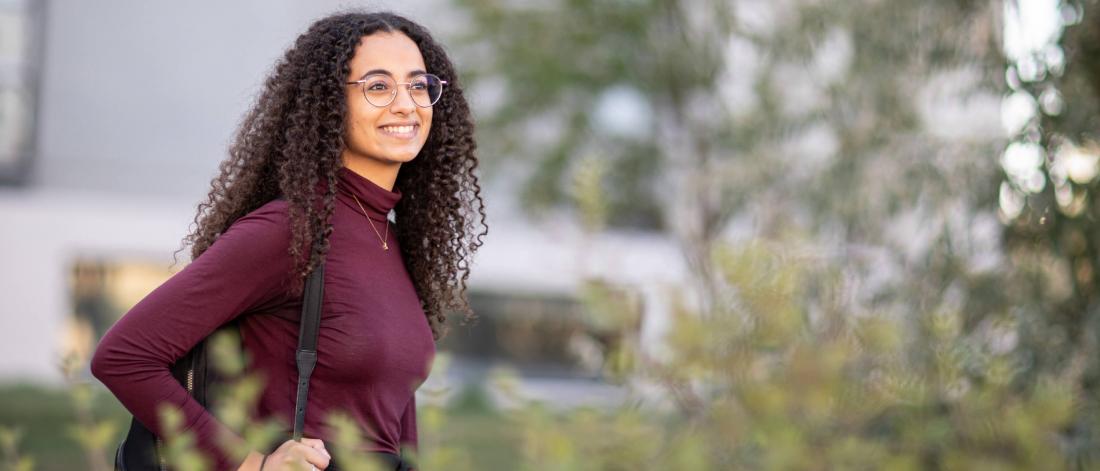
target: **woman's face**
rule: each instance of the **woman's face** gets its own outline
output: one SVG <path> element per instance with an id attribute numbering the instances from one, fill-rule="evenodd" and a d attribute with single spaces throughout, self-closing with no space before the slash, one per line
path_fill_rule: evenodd
<path id="1" fill-rule="evenodd" d="M 405 85 L 397 85 L 397 95 L 390 104 L 384 107 L 377 107 L 366 100 L 362 91 L 362 85 L 354 84 L 346 86 L 346 99 L 347 107 L 345 145 L 345 158 L 372 160 L 371 164 L 399 164 L 413 160 L 426 142 L 432 122 L 433 111 L 431 107 L 426 108 L 415 105 Z M 427 71 L 418 46 L 407 36 L 400 32 L 378 32 L 362 38 L 350 63 L 350 74 L 347 78 L 348 82 L 360 80 L 371 74 L 389 75 L 397 83 L 409 82 L 412 77 Z"/>

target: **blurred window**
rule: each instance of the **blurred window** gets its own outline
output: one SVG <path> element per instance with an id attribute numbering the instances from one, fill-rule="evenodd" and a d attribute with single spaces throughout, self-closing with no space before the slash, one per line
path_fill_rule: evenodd
<path id="1" fill-rule="evenodd" d="M 79 258 L 72 264 L 70 280 L 71 305 L 74 317 L 90 327 L 96 341 L 133 306 L 170 277 L 172 272 L 162 265 L 141 260 L 110 260 L 94 258 Z"/>
<path id="2" fill-rule="evenodd" d="M 571 377 L 595 379 L 602 376 L 602 368 L 612 348 L 624 338 L 638 333 L 638 322 L 632 322 L 624 328 L 608 328 L 605 323 L 595 320 L 591 307 L 575 298 L 564 296 L 480 291 L 470 291 L 469 300 L 477 318 L 473 325 L 460 325 L 461 314 L 451 314 L 448 318 L 451 328 L 448 334 L 440 343 L 439 348 L 466 360 L 493 365 L 502 364 L 516 368 L 525 375 L 549 377 Z"/>
<path id="3" fill-rule="evenodd" d="M 24 0 L 0 0 L 0 184 L 23 184 L 27 179 L 33 154 L 33 138 L 35 133 L 38 87 L 41 78 L 43 23 L 46 1 Z"/>

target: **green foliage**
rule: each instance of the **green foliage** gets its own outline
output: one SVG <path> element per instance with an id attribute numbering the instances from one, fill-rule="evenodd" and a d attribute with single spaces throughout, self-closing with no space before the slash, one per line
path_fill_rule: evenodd
<path id="1" fill-rule="evenodd" d="M 211 337 L 211 366 L 222 376 L 230 380 L 224 383 L 213 385 L 213 397 L 219 398 L 213 409 L 214 416 L 232 430 L 239 431 L 244 439 L 246 446 L 229 448 L 225 450 L 235 460 L 239 462 L 244 460 L 250 450 L 264 450 L 286 427 L 274 419 L 258 421 L 251 417 L 250 411 L 256 410 L 256 404 L 265 385 L 262 377 L 256 373 L 246 373 L 247 359 L 237 335 L 231 331 L 224 330 L 216 333 Z"/>
<path id="2" fill-rule="evenodd" d="M 0 452 L 2 452 L 2 462 L 4 470 L 15 471 L 30 471 L 34 469 L 34 459 L 31 457 L 26 457 L 20 456 L 18 449 L 22 433 L 19 429 L 5 426 L 0 426 Z"/>
<path id="3" fill-rule="evenodd" d="M 590 158 L 583 161 L 574 176 L 574 187 L 572 193 L 575 197 L 575 202 L 583 218 L 584 225 L 587 230 L 595 232 L 601 230 L 603 224 L 607 217 L 607 203 L 603 197 L 602 183 L 607 172 L 607 163 L 597 158 Z"/>
<path id="4" fill-rule="evenodd" d="M 638 396 L 614 411 L 553 410 L 535 401 L 511 413 L 524 431 L 522 469 L 1058 469 L 1074 462 L 1063 453 L 1063 431 L 1082 404 L 1076 385 L 1055 371 L 1032 370 L 1014 342 L 1026 322 L 1012 308 L 1016 293 L 1004 289 L 1012 274 L 1002 266 L 976 268 L 973 260 L 994 253 L 974 228 L 994 220 L 994 188 L 999 172 L 991 158 L 1003 142 L 989 132 L 953 137 L 929 110 L 936 83 L 949 84 L 952 103 L 995 99 L 1005 65 L 998 49 L 998 2 L 859 1 L 855 2 L 686 2 L 678 1 L 513 3 L 471 0 L 457 2 L 472 17 L 473 77 L 505 90 L 503 104 L 488 111 L 487 146 L 493 154 L 536 161 L 527 189 L 550 205 L 571 201 L 582 226 L 593 233 L 624 224 L 616 217 L 651 210 L 648 201 L 661 200 L 659 221 L 678 216 L 676 225 L 655 224 L 679 241 L 691 274 L 661 346 L 625 342 L 614 356 L 632 359 L 621 376 Z M 597 119 L 601 99 L 624 88 L 641 94 L 648 125 L 634 133 L 606 129 Z M 607 293 L 631 290 L 594 279 L 583 291 L 592 325 L 629 332 L 631 308 L 608 301 Z M 632 175 L 634 185 L 609 185 L 626 155 L 647 155 L 646 174 Z M 737 214 L 754 219 L 752 243 L 724 239 L 726 225 Z M 832 149 L 800 144 L 801 138 L 831 135 Z M 739 80 L 750 84 L 746 96 L 726 97 Z M 515 395 L 514 381 L 504 381 L 505 396 Z"/>
<path id="5" fill-rule="evenodd" d="M 495 410 L 492 400 L 484 386 L 478 383 L 471 383 L 464 386 L 459 392 L 456 397 L 451 400 L 450 406 L 455 412 L 484 414 L 491 413 Z"/>
<path id="6" fill-rule="evenodd" d="M 164 439 L 165 446 L 161 448 L 167 463 L 175 469 L 182 471 L 204 471 L 212 468 L 211 459 L 195 451 L 196 445 L 194 435 L 185 430 L 182 413 L 171 404 L 161 404 L 157 411 L 163 427 L 166 431 Z"/>
<path id="7" fill-rule="evenodd" d="M 1093 0 L 1069 0 L 1058 2 L 1059 14 L 1051 42 L 1014 57 L 1007 71 L 1008 99 L 1020 121 L 1004 154 L 1000 198 L 1007 250 L 1017 269 L 1012 282 L 1020 325 L 1020 342 L 1028 378 L 1054 372 L 1073 382 L 1085 402 L 1068 433 L 1066 454 L 1083 463 L 1098 463 L 1100 388 L 1100 355 L 1100 320 L 1096 309 L 1100 287 L 1100 244 L 1100 228 L 1095 221 L 1100 207 L 1096 174 L 1100 145 L 1096 118 L 1100 105 L 1100 63 L 1097 46 L 1100 35 L 1100 3 Z M 1034 165 L 1021 165 L 1022 155 L 1035 155 Z"/>
<path id="8" fill-rule="evenodd" d="M 117 424 L 107 421 L 91 419 L 92 403 L 92 389 L 87 383 L 73 384 L 70 388 L 71 398 L 75 408 L 82 419 L 79 426 L 75 425 L 68 427 L 67 431 L 88 455 L 98 456 L 105 450 L 109 450 L 114 445 L 113 441 L 118 429 Z"/>
<path id="9" fill-rule="evenodd" d="M 334 442 L 336 446 L 334 450 L 334 457 L 342 466 L 350 471 L 380 471 L 384 469 L 381 464 L 367 454 L 358 451 L 358 446 L 363 443 L 362 433 L 358 430 L 358 426 L 353 419 L 342 413 L 333 413 L 328 416 L 328 425 L 336 431 Z"/>
<path id="10" fill-rule="evenodd" d="M 77 321 L 70 325 L 68 350 L 62 352 L 61 360 L 58 365 L 68 385 L 69 399 L 76 416 L 76 423 L 65 428 L 68 436 L 74 439 L 84 453 L 88 468 L 93 471 L 107 471 L 111 469 L 107 464 L 108 451 L 114 446 L 113 440 L 118 430 L 117 425 L 110 421 L 98 419 L 94 414 L 95 408 L 94 393 L 91 385 L 84 381 L 78 380 L 78 371 L 82 370 L 87 361 L 91 343 L 91 330 L 84 321 Z"/>
<path id="11" fill-rule="evenodd" d="M 903 323 L 881 316 L 853 317 L 836 308 L 809 315 L 806 302 L 811 280 L 829 280 L 828 267 L 782 257 L 775 251 L 783 245 L 756 243 L 744 247 L 722 246 L 720 264 L 728 289 L 747 294 L 745 303 L 709 318 L 682 305 L 672 324 L 664 356 L 634 351 L 642 360 L 633 374 L 662 388 L 657 402 L 638 393 L 624 405 L 608 410 L 585 408 L 559 410 L 537 401 L 522 401 L 513 376 L 500 371 L 492 384 L 524 405 L 506 415 L 523 433 L 519 469 L 540 470 L 625 469 L 869 469 L 1062 469 L 1065 462 L 1058 445 L 1061 431 L 1073 416 L 1078 403 L 1071 383 L 1048 377 L 1021 391 L 1012 385 L 1017 372 L 1010 356 L 973 351 L 959 323 L 960 313 L 938 312 L 923 319 L 929 343 L 904 342 Z M 674 407 L 659 407 L 666 398 Z"/>

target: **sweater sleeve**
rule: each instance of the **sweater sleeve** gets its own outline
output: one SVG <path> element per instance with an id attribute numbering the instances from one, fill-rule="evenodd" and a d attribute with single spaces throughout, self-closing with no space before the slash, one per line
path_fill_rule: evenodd
<path id="1" fill-rule="evenodd" d="M 183 429 L 195 435 L 197 448 L 213 459 L 216 470 L 236 470 L 240 465 L 222 450 L 222 446 L 244 446 L 244 440 L 218 420 L 192 397 L 171 375 L 169 367 L 215 329 L 248 310 L 285 292 L 290 275 L 291 258 L 288 253 L 290 234 L 285 201 L 274 201 L 238 219 L 212 243 L 205 252 L 133 306 L 101 339 L 91 361 L 91 371 L 141 423 L 159 436 L 164 436 L 157 410 L 159 404 L 166 403 L 181 411 L 184 418 Z"/>

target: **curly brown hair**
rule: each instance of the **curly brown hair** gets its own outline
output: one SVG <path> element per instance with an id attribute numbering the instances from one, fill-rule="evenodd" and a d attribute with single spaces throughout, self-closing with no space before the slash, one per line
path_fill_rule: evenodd
<path id="1" fill-rule="evenodd" d="M 202 254 L 234 221 L 281 195 L 288 201 L 292 235 L 289 252 L 295 261 L 292 293 L 300 296 L 306 276 L 328 254 L 338 170 L 342 167 L 346 113 L 345 84 L 359 39 L 377 32 L 402 32 L 418 45 L 428 71 L 449 82 L 447 90 L 434 106 L 434 117 L 426 143 L 416 158 L 402 166 L 394 186 L 404 195 L 395 208 L 397 235 L 404 259 L 436 341 L 446 335 L 446 315 L 449 310 L 463 311 L 467 319 L 473 317 L 465 293 L 471 258 L 488 232 L 480 186 L 474 172 L 478 165 L 472 118 L 453 66 L 445 52 L 424 27 L 391 12 L 347 12 L 320 19 L 303 33 L 275 66 L 254 106 L 245 116 L 205 200 L 199 204 L 190 234 L 183 239 L 184 246 L 191 245 L 192 260 Z M 309 249 L 317 236 L 321 238 L 317 254 Z M 323 179 L 327 184 L 323 193 L 314 190 Z"/>

